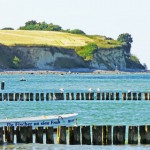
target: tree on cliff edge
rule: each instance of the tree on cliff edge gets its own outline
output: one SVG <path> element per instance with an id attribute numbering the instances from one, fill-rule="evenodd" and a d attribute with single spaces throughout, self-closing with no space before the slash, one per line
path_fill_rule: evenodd
<path id="1" fill-rule="evenodd" d="M 124 45 L 126 53 L 130 53 L 131 45 L 131 44 L 133 41 L 133 40 L 130 34 L 128 33 L 122 33 L 124 34 L 120 34 L 117 39 L 119 41 L 125 43 Z"/>

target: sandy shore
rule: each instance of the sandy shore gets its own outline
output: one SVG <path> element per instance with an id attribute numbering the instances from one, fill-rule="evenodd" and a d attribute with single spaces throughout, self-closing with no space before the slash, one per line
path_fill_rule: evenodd
<path id="1" fill-rule="evenodd" d="M 32 69 L 28 70 L 0 70 L 0 74 L 58 74 L 62 75 L 67 74 L 141 74 L 150 73 L 150 71 L 120 71 L 116 70 L 118 71 L 101 70 L 94 70 L 86 68 L 80 68 L 76 69 L 67 69 L 51 70 L 36 70 L 34 69 L 30 70 Z"/>

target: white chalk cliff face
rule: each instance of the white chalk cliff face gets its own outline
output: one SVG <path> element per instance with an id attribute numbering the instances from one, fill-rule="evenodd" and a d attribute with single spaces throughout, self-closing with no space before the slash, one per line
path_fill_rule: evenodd
<path id="1" fill-rule="evenodd" d="M 14 50 L 12 51 L 17 51 L 17 55 L 21 60 L 21 66 L 24 67 L 28 66 L 29 67 L 31 66 L 38 69 L 54 69 L 71 68 L 82 68 L 87 67 L 86 62 L 81 57 L 77 55 L 75 51 L 71 49 L 67 49 L 54 47 L 15 47 L 13 48 Z M 19 57 L 18 55 L 19 53 Z"/>
<path id="2" fill-rule="evenodd" d="M 10 47 L 4 46 L 0 46 L 0 53 L 4 55 L 5 59 L 2 59 L 0 62 L 3 65 L 7 63 L 7 65 L 4 65 L 8 68 L 11 68 L 13 63 L 12 63 L 15 56 L 17 56 L 20 60 L 19 68 L 24 69 L 34 68 L 39 69 L 60 69 L 69 68 L 67 69 L 76 68 L 93 68 L 98 69 L 115 70 L 117 65 L 117 69 L 122 70 L 126 69 L 126 65 L 124 51 L 123 49 L 99 49 L 95 50 L 92 61 L 84 61 L 84 59 L 78 55 L 77 54 L 74 49 L 69 49 L 54 47 L 42 47 L 34 46 L 30 47 L 22 46 L 16 46 Z M 2 60 L 6 60 L 3 63 Z"/>
<path id="3" fill-rule="evenodd" d="M 123 49 L 99 49 L 97 50 L 96 50 L 94 54 L 93 59 L 91 62 L 90 66 L 95 68 L 104 69 L 114 70 L 117 69 L 121 70 L 126 69 L 126 65 L 124 51 Z"/>

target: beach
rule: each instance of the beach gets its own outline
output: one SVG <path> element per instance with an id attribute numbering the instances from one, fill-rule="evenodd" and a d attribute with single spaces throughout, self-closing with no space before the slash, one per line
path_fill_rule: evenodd
<path id="1" fill-rule="evenodd" d="M 57 74 L 61 75 L 68 74 L 141 74 L 150 73 L 150 71 L 148 70 L 129 70 L 125 71 L 115 70 L 99 70 L 95 69 L 83 68 L 76 68 L 72 69 L 61 69 L 47 70 L 31 69 L 26 69 L 16 70 L 8 69 L 2 70 L 1 68 L 0 73 L 1 74 Z"/>

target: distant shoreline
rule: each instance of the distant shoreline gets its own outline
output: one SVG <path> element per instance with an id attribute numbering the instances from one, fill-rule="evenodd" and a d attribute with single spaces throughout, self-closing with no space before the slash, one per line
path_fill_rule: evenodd
<path id="1" fill-rule="evenodd" d="M 24 70 L 26 69 L 18 70 L 0 70 L 0 75 L 5 74 L 57 74 L 61 75 L 68 74 L 143 74 L 150 73 L 150 71 L 135 71 L 137 70 L 131 71 L 121 71 L 115 70 L 117 71 L 105 70 L 96 70 L 85 68 L 80 68 L 76 69 L 67 69 L 51 70 L 44 70 L 30 69 Z"/>

